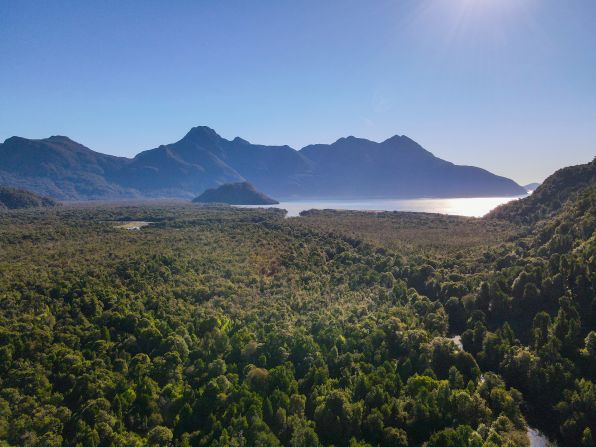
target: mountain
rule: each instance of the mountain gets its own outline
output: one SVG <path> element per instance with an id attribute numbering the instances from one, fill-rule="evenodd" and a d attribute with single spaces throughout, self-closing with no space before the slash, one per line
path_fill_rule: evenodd
<path id="1" fill-rule="evenodd" d="M 319 198 L 394 198 L 512 196 L 526 194 L 525 190 L 511 180 L 476 167 L 456 165 L 436 157 L 406 136 L 395 136 L 380 143 L 354 137 L 342 138 L 331 144 L 310 145 L 298 151 L 288 146 L 269 146 L 254 144 L 238 137 L 228 141 L 208 127 L 200 126 L 192 129 L 179 141 L 142 152 L 131 159 L 101 154 L 60 135 L 38 141 L 13 136 L 0 145 L 0 183 L 26 188 L 64 200 L 173 197 L 192 198 L 206 190 L 223 184 L 249 181 L 259 191 L 282 199 Z"/>
<path id="2" fill-rule="evenodd" d="M 342 138 L 329 145 L 318 144 L 305 147 L 299 152 L 313 162 L 314 170 L 312 179 L 303 186 L 301 193 L 306 196 L 316 196 L 321 195 L 337 198 L 368 197 L 401 198 L 424 197 L 461 197 L 512 196 L 526 194 L 525 190 L 510 179 L 498 176 L 479 168 L 468 166 L 459 166 L 436 157 L 410 138 L 396 135 L 380 143 L 354 137 Z"/>
<path id="3" fill-rule="evenodd" d="M 24 188 L 63 200 L 74 200 L 125 197 L 133 197 L 139 195 L 135 191 L 127 189 L 114 182 L 112 175 L 128 163 L 128 159 L 99 153 L 92 150 L 63 136 L 53 136 L 48 138 L 37 140 L 13 137 L 0 144 L 0 183 L 16 187 Z"/>
<path id="4" fill-rule="evenodd" d="M 522 186 L 524 187 L 523 188 L 527 190 L 525 191 L 531 192 L 535 190 L 541 183 L 537 182 L 533 182 L 535 183 L 530 183 Z"/>
<path id="5" fill-rule="evenodd" d="M 248 182 L 235 183 L 225 184 L 213 189 L 209 189 L 193 200 L 196 203 L 222 203 L 234 205 L 267 205 L 278 204 L 279 202 L 256 190 L 254 186 Z"/>
<path id="6" fill-rule="evenodd" d="M 207 127 L 201 126 L 192 129 L 178 142 L 142 152 L 132 159 L 118 175 L 119 184 L 138 190 L 144 195 L 174 197 L 193 197 L 209 188 L 227 183 L 242 182 L 248 180 L 259 189 L 267 192 L 288 194 L 295 185 L 301 184 L 311 169 L 310 162 L 299 153 L 288 146 L 270 146 L 256 145 L 239 138 L 230 141 L 221 137 L 213 130 Z"/>
<path id="7" fill-rule="evenodd" d="M 588 190 L 596 190 L 596 158 L 589 163 L 564 168 L 557 171 L 546 179 L 531 195 L 522 199 L 504 204 L 491 211 L 486 217 L 508 220 L 513 222 L 529 224 L 548 218 L 557 213 L 567 201 L 576 199 L 578 195 L 583 194 Z"/>
<path id="8" fill-rule="evenodd" d="M 19 209 L 39 207 L 53 207 L 58 205 L 57 202 L 50 198 L 38 195 L 29 191 L 21 189 L 0 186 L 0 209 Z"/>

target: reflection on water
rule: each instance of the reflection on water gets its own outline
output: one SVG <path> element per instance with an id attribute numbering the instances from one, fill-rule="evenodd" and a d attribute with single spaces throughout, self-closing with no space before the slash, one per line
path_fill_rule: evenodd
<path id="1" fill-rule="evenodd" d="M 289 217 L 298 216 L 301 211 L 312 209 L 362 210 L 371 211 L 406 211 L 436 213 L 477 217 L 481 217 L 497 206 L 524 196 L 517 197 L 464 198 L 434 199 L 386 199 L 354 200 L 324 200 L 292 201 L 282 202 L 272 207 L 287 209 Z M 264 207 L 271 207 L 270 204 Z"/>

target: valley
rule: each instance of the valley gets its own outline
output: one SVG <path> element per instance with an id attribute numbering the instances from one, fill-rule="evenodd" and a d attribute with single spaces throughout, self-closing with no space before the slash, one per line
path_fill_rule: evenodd
<path id="1" fill-rule="evenodd" d="M 585 178 L 572 171 L 594 169 L 594 163 L 557 172 L 535 195 L 503 206 L 492 214 L 511 218 L 471 218 L 418 213 L 367 213 L 352 211 L 313 211 L 288 220 L 282 210 L 167 204 L 73 206 L 0 213 L 0 409 L 0 438 L 10 445 L 143 445 L 210 446 L 251 445 L 330 446 L 406 446 L 410 445 L 529 446 L 528 426 L 538 429 L 563 445 L 588 445 L 594 429 L 594 305 L 595 201 L 593 179 L 576 187 L 568 183 Z M 569 187 L 562 206 L 550 206 L 550 186 L 564 180 Z M 516 220 L 518 207 L 534 207 L 539 214 L 521 226 Z M 137 231 L 123 231 L 112 222 L 153 222 Z"/>

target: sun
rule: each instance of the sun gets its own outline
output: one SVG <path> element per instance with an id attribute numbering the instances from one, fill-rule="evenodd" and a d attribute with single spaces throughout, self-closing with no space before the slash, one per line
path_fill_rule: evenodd
<path id="1" fill-rule="evenodd" d="M 533 23 L 531 12 L 537 0 L 427 0 L 420 3 L 417 11 L 410 22 L 411 29 L 417 30 L 424 29 L 426 35 L 431 36 L 436 40 L 437 44 L 449 51 L 462 47 L 480 47 L 485 45 L 501 47 L 510 43 L 512 30 L 521 26 L 530 29 Z"/>

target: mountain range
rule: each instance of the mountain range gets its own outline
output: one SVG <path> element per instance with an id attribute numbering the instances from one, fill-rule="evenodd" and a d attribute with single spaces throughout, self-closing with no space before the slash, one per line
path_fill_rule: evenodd
<path id="1" fill-rule="evenodd" d="M 64 136 L 55 136 L 38 140 L 15 137 L 8 138 L 0 147 L 0 184 L 27 189 L 62 200 L 74 200 L 134 198 L 193 198 L 206 190 L 223 184 L 249 181 L 260 191 L 283 200 L 313 198 L 396 198 L 513 196 L 526 194 L 525 189 L 510 179 L 496 175 L 477 167 L 456 165 L 435 156 L 410 138 L 396 135 L 382 142 L 353 137 L 342 138 L 331 144 L 315 144 L 296 150 L 288 146 L 268 146 L 253 144 L 239 137 L 227 141 L 207 126 L 193 127 L 180 141 L 141 152 L 133 158 L 117 157 L 96 152 Z"/>

